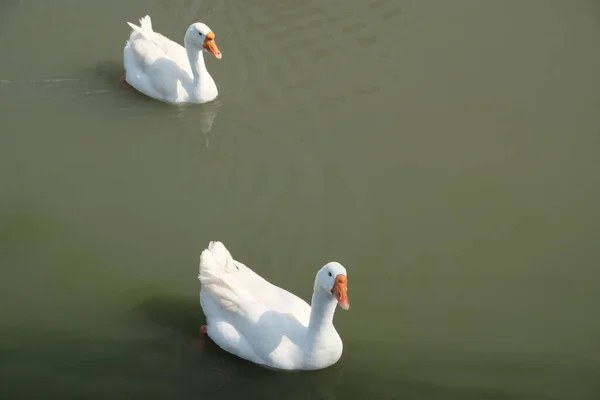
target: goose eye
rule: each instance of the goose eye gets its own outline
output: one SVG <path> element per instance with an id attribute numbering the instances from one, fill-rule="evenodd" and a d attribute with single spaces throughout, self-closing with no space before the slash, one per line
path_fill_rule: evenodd
<path id="1" fill-rule="evenodd" d="M 202 35 L 202 33 L 200 32 L 198 32 L 201 37 Z"/>
<path id="2" fill-rule="evenodd" d="M 330 273 L 329 271 L 328 274 L 331 278 L 332 274 L 331 271 Z"/>

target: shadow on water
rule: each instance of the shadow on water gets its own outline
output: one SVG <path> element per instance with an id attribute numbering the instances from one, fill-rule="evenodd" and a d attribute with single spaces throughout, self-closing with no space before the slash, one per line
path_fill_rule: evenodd
<path id="1" fill-rule="evenodd" d="M 122 63 L 117 61 L 112 60 L 110 61 L 99 61 L 94 68 L 87 70 L 87 75 L 94 77 L 101 78 L 102 81 L 107 84 L 114 84 L 119 82 L 124 72 L 123 65 Z"/>
<path id="2" fill-rule="evenodd" d="M 409 398 L 448 399 L 547 399 L 547 391 L 530 384 L 536 377 L 552 375 L 552 371 L 539 371 L 540 365 L 535 364 L 523 365 L 506 362 L 502 367 L 508 375 L 504 378 L 517 381 L 508 386 L 513 390 L 504 390 L 502 383 L 494 380 L 482 385 L 473 385 L 472 380 L 476 375 L 481 381 L 485 376 L 495 377 L 498 373 L 498 362 L 458 360 L 444 361 L 440 359 L 420 360 L 396 359 L 391 355 L 380 357 L 375 353 L 368 364 L 356 363 L 347 355 L 337 364 L 328 369 L 310 372 L 285 372 L 268 370 L 238 358 L 222 350 L 209 340 L 200 342 L 198 330 L 205 320 L 197 300 L 191 297 L 161 296 L 152 296 L 137 308 L 136 312 L 152 324 L 174 331 L 176 335 L 166 335 L 163 339 L 128 345 L 122 345 L 132 354 L 143 354 L 144 350 L 135 351 L 131 348 L 145 347 L 147 351 L 155 354 L 157 360 L 163 359 L 168 368 L 184 376 L 203 378 L 186 382 L 187 388 L 178 393 L 184 398 L 196 390 L 204 395 L 222 398 L 236 397 L 240 395 L 266 399 L 330 399 L 345 398 L 351 395 L 360 398 L 404 399 Z M 522 379 L 524 384 L 521 390 L 516 389 Z M 571 380 L 567 374 L 557 378 Z M 166 376 L 152 379 L 173 379 Z M 172 359 L 177 359 L 177 365 L 172 365 Z M 573 398 L 588 398 L 578 394 Z M 586 371 L 579 371 L 583 379 Z"/>
<path id="3" fill-rule="evenodd" d="M 166 398 L 195 399 L 203 395 L 207 398 L 252 397 L 264 399 L 334 399 L 338 398 L 425 399 L 597 399 L 600 391 L 597 380 L 598 369 L 541 360 L 525 361 L 523 354 L 504 360 L 492 355 L 445 354 L 420 350 L 408 353 L 402 347 L 388 348 L 375 337 L 345 341 L 345 353 L 338 364 L 322 371 L 289 373 L 269 371 L 224 352 L 211 342 L 200 343 L 198 330 L 205 320 L 196 294 L 187 296 L 159 294 L 159 289 L 150 286 L 135 294 L 137 306 L 128 315 L 122 301 L 114 301 L 116 320 L 108 319 L 120 334 L 101 334 L 87 327 L 105 327 L 105 323 L 91 312 L 104 297 L 87 296 L 94 288 L 87 283 L 90 276 L 99 282 L 111 282 L 120 277 L 101 263 L 91 269 L 103 271 L 98 275 L 91 275 L 88 270 L 77 271 L 82 264 L 89 267 L 90 257 L 56 256 L 55 252 L 65 246 L 78 247 L 80 243 L 65 235 L 70 228 L 36 207 L 19 202 L 5 205 L 0 215 L 0 251 L 5 265 L 20 265 L 18 278 L 24 288 L 32 285 L 32 271 L 39 275 L 43 269 L 32 270 L 40 260 L 28 258 L 33 247 L 47 266 L 63 270 L 62 261 L 69 260 L 64 274 L 73 284 L 62 283 L 60 295 L 78 299 L 78 308 L 90 316 L 72 321 L 56 317 L 49 328 L 36 318 L 35 310 L 42 307 L 51 315 L 52 302 L 42 306 L 21 290 L 20 297 L 35 304 L 30 308 L 17 308 L 24 319 L 9 320 L 4 317 L 0 337 L 0 384 L 2 399 L 33 398 L 134 398 L 157 399 Z M 10 288 L 6 283 L 2 295 Z"/>
<path id="4" fill-rule="evenodd" d="M 121 81 L 124 72 L 124 68 L 121 61 L 109 60 L 104 60 L 96 63 L 94 67 L 88 68 L 83 71 L 83 75 L 86 80 L 102 85 L 103 89 L 115 94 L 115 98 L 121 101 L 135 99 L 145 102 L 144 106 L 164 106 L 164 104 L 152 99 L 129 86 L 127 83 Z M 97 93 L 102 93 L 104 90 L 98 90 Z M 119 102 L 118 104 L 123 104 Z"/>
<path id="5" fill-rule="evenodd" d="M 201 337 L 199 333 L 199 327 L 206 322 L 197 299 L 169 296 L 153 296 L 139 305 L 134 311 L 151 323 L 175 332 L 183 338 L 182 350 L 193 360 L 194 368 L 201 368 L 202 381 L 194 384 L 202 386 L 201 392 L 205 395 L 212 393 L 222 399 L 242 393 L 256 395 L 262 398 L 274 398 L 299 399 L 310 398 L 335 399 L 335 391 L 342 376 L 342 369 L 335 366 L 326 370 L 306 373 L 295 373 L 278 372 L 263 368 L 232 355 L 222 350 L 205 336 Z"/>
<path id="6" fill-rule="evenodd" d="M 395 366 L 384 361 L 382 367 L 389 368 L 385 377 L 376 377 L 382 372 L 368 371 L 357 365 L 351 368 L 336 365 L 328 369 L 314 372 L 286 373 L 269 371 L 237 359 L 211 346 L 200 349 L 170 337 L 146 339 L 73 337 L 66 332 L 56 331 L 13 331 L 9 334 L 5 331 L 1 336 L 0 384 L 4 399 L 31 398 L 70 398 L 93 399 L 119 398 L 138 399 L 195 399 L 199 397 L 221 399 L 245 397 L 267 399 L 324 399 L 331 400 L 340 398 L 423 399 L 459 399 L 463 400 L 500 399 L 551 399 L 555 397 L 523 393 L 479 386 L 440 384 L 408 378 Z M 174 303 L 152 312 L 160 320 L 181 327 L 180 315 L 172 317 L 168 311 Z M 463 366 L 459 363 L 453 367 L 453 373 L 460 373 Z M 574 393 L 573 399 L 595 398 Z"/>
<path id="7" fill-rule="evenodd" d="M 135 311 L 152 323 L 175 331 L 187 338 L 197 338 L 200 326 L 204 324 L 205 319 L 200 308 L 199 299 L 195 299 L 188 297 L 170 297 L 157 295 L 149 298 L 141 303 Z"/>
<path id="8" fill-rule="evenodd" d="M 374 342 L 363 344 L 372 349 L 365 358 L 356 354 L 355 343 L 347 343 L 346 353 L 338 364 L 321 371 L 287 373 L 267 370 L 222 351 L 212 342 L 199 340 L 199 326 L 205 322 L 197 297 L 150 294 L 132 310 L 131 326 L 134 330 L 115 335 L 98 335 L 93 331 L 76 334 L 59 326 L 54 329 L 14 327 L 0 331 L 0 385 L 3 391 L 3 399 L 63 397 L 89 399 L 122 398 L 162 399 L 167 398 L 196 399 L 200 396 L 207 398 L 236 398 L 242 395 L 247 398 L 276 399 L 336 399 L 341 398 L 422 399 L 539 399 L 564 398 L 567 389 L 572 399 L 593 399 L 595 388 L 585 384 L 593 381 L 591 369 L 573 370 L 569 368 L 545 369 L 534 363 L 517 363 L 508 361 L 499 365 L 497 360 L 468 360 L 463 357 L 434 354 L 429 359 L 420 353 L 403 356 L 392 352 L 381 353 Z M 561 392 L 552 397 L 551 387 Z"/>
<path id="9" fill-rule="evenodd" d="M 84 70 L 83 74 L 86 80 L 103 86 L 103 90 L 98 90 L 97 93 L 113 93 L 113 100 L 115 105 L 119 106 L 128 105 L 127 110 L 132 111 L 132 106 L 136 106 L 138 112 L 142 112 L 146 113 L 149 111 L 157 112 L 164 116 L 174 116 L 181 121 L 189 121 L 190 125 L 198 129 L 204 134 L 208 134 L 211 130 L 219 110 L 223 104 L 220 98 L 208 103 L 202 104 L 170 104 L 156 100 L 145 95 L 121 80 L 124 73 L 123 64 L 119 61 L 98 61 L 94 67 Z"/>

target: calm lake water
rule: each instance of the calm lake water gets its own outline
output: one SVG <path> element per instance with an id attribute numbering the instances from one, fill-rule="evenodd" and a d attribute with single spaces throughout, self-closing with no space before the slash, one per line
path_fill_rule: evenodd
<path id="1" fill-rule="evenodd" d="M 504 0 L 235 1 L 231 0 L 33 1 L 0 2 L 0 398 L 161 399 L 599 399 L 600 395 L 600 5 L 597 1 Z M 328 261 L 337 260 L 348 268 L 351 310 L 337 312 L 335 322 L 346 347 L 338 365 L 313 373 L 278 373 L 265 370 L 198 342 L 198 327 L 205 322 L 198 302 L 198 258 L 210 240 L 222 240 L 237 258 L 269 280 L 310 300 L 315 271 Z M 128 25 L 149 13 L 156 30 L 181 43 L 188 24 L 201 20 L 213 29 L 224 59 L 206 58 L 221 94 L 216 102 L 204 105 L 176 107 L 152 101 L 119 82 Z"/>

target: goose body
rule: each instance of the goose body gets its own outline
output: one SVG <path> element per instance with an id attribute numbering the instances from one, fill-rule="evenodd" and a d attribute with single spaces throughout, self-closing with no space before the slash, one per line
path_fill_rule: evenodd
<path id="1" fill-rule="evenodd" d="M 124 65 L 125 73 L 123 79 L 130 85 L 142 93 L 154 99 L 170 103 L 204 103 L 214 100 L 218 95 L 216 84 L 206 68 L 203 52 L 211 53 L 219 60 L 222 56 L 215 42 L 215 35 L 209 27 L 202 23 L 194 23 L 189 26 L 184 37 L 184 47 L 153 30 L 150 16 L 141 17 L 139 26 L 127 22 L 132 29 L 129 39 L 124 48 Z"/>
<path id="2" fill-rule="evenodd" d="M 234 260 L 227 248 L 220 242 L 211 242 L 200 256 L 199 279 L 201 284 L 200 303 L 207 320 L 206 333 L 222 349 L 244 359 L 268 368 L 282 370 L 316 370 L 331 366 L 340 359 L 343 349 L 342 341 L 333 324 L 333 317 L 337 305 L 346 310 L 350 307 L 347 295 L 347 276 L 345 268 L 337 262 L 329 262 L 317 272 L 311 305 L 288 291 L 272 284 L 240 262 Z"/>

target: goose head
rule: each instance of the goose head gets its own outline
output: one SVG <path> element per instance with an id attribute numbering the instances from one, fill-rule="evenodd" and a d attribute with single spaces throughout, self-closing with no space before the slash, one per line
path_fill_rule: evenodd
<path id="1" fill-rule="evenodd" d="M 200 51 L 202 50 L 213 54 L 217 59 L 221 59 L 222 55 L 215 41 L 215 35 L 209 27 L 203 23 L 197 23 L 190 25 L 186 32 L 185 39 L 186 46 L 192 46 L 196 48 Z"/>
<path id="2" fill-rule="evenodd" d="M 315 290 L 324 290 L 328 295 L 337 300 L 338 304 L 342 309 L 347 310 L 349 309 L 350 305 L 349 299 L 347 293 L 348 289 L 347 284 L 347 273 L 345 268 L 338 262 L 329 262 L 318 271 L 315 284 Z"/>

